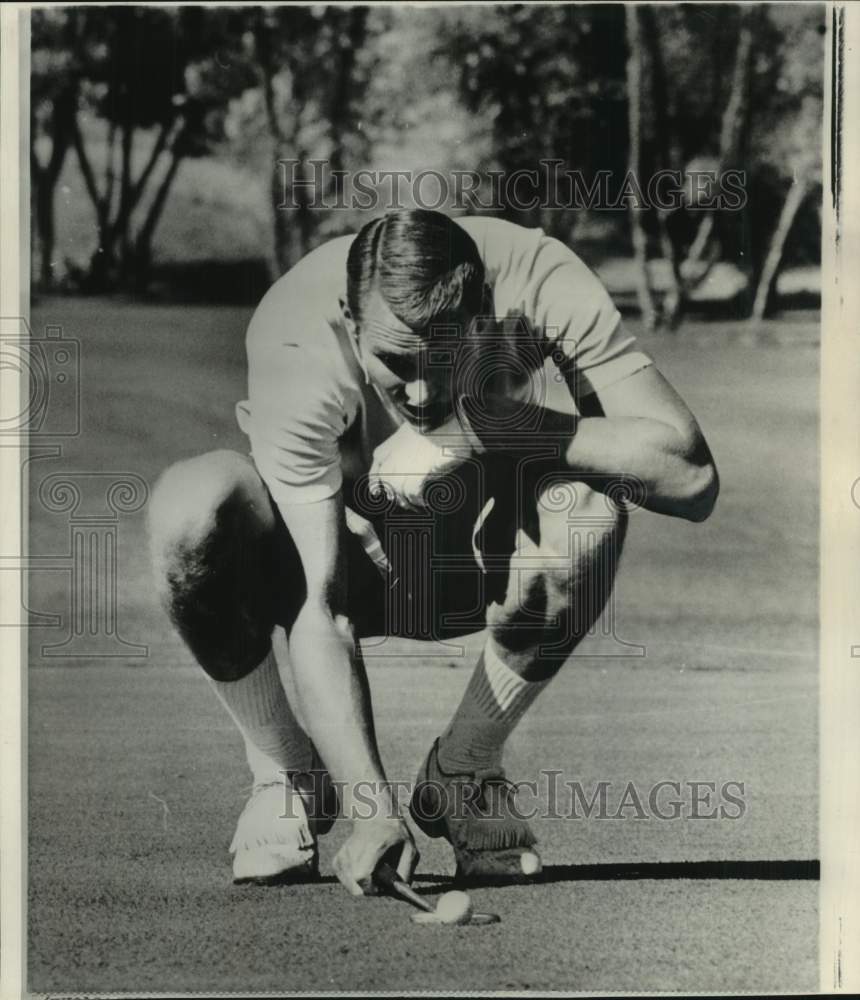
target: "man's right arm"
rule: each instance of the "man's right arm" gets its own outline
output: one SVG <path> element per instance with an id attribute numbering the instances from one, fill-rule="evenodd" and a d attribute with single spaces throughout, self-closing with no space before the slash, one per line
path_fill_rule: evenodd
<path id="1" fill-rule="evenodd" d="M 349 838 L 335 860 L 336 873 L 351 893 L 361 893 L 381 856 L 391 846 L 402 845 L 400 873 L 408 879 L 418 856 L 404 822 L 396 817 L 376 744 L 367 678 L 347 610 L 345 540 L 347 533 L 341 487 L 339 437 L 354 416 L 350 408 L 348 381 L 340 363 L 336 336 L 287 276 L 277 283 L 258 309 L 248 330 L 249 414 L 247 424 L 254 460 L 295 543 L 301 563 L 294 585 L 304 591 L 304 601 L 289 631 L 290 657 L 297 695 L 307 730 L 334 779 L 344 784 L 344 808 L 349 816 L 353 790 L 360 786 L 363 810 L 368 796 L 375 800 L 375 819 L 358 819 Z"/>
<path id="2" fill-rule="evenodd" d="M 282 515 L 298 550 L 305 578 L 306 598 L 290 632 L 289 645 L 305 717 L 314 731 L 311 735 L 327 765 L 338 780 L 383 781 L 383 770 L 374 739 L 369 694 L 346 605 L 346 574 L 344 537 L 345 523 L 342 499 L 339 494 L 316 503 L 281 504 Z"/>
<path id="3" fill-rule="evenodd" d="M 344 788 L 344 806 L 349 813 L 353 791 L 360 786 L 364 808 L 368 800 L 373 801 L 375 816 L 357 821 L 353 834 L 335 860 L 335 870 L 347 889 L 355 895 L 364 891 L 379 860 L 391 848 L 404 845 L 397 867 L 404 878 L 409 879 L 418 857 L 409 832 L 399 816 L 388 787 L 375 736 L 369 686 L 347 609 L 345 546 L 346 527 L 341 493 L 316 503 L 280 504 L 280 510 L 301 557 L 307 595 L 289 634 L 289 648 L 295 683 L 306 727 L 330 773 Z"/>

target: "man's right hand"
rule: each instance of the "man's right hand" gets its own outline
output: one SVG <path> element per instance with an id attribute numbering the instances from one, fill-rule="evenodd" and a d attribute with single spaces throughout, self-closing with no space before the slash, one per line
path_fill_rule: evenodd
<path id="1" fill-rule="evenodd" d="M 375 895 L 379 890 L 372 878 L 382 858 L 394 868 L 402 882 L 410 883 L 419 859 L 419 854 L 412 835 L 405 822 L 401 818 L 384 817 L 354 820 L 352 833 L 334 858 L 333 865 L 337 877 L 351 895 Z"/>

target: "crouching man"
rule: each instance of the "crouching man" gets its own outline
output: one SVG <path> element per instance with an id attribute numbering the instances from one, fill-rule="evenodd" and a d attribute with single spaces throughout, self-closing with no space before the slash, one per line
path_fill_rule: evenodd
<path id="1" fill-rule="evenodd" d="M 719 485 L 709 450 L 691 412 L 626 329 L 601 283 L 567 247 L 541 233 L 492 218 L 451 219 L 434 211 L 399 211 L 371 221 L 357 235 L 335 239 L 312 252 L 274 284 L 257 308 L 247 333 L 249 392 L 236 411 L 251 444 L 251 456 L 219 450 L 170 466 L 157 484 L 150 507 L 152 548 L 159 590 L 170 617 L 243 737 L 255 787 L 232 840 L 236 882 L 307 878 L 317 871 L 317 839 L 330 828 L 338 808 L 329 773 L 344 791 L 340 805 L 350 816 L 352 791 L 361 787 L 362 814 L 334 861 L 338 878 L 352 894 L 373 891 L 373 872 L 384 855 L 408 880 L 419 858 L 411 832 L 387 786 L 358 639 L 407 631 L 437 640 L 486 628 L 485 643 L 457 711 L 424 756 L 409 809 L 417 828 L 451 843 L 460 876 L 497 881 L 528 878 L 541 870 L 536 837 L 517 812 L 502 762 L 503 746 L 517 723 L 595 623 L 611 592 L 626 529 L 628 505 L 617 484 L 635 484 L 636 503 L 664 515 L 701 522 L 713 509 Z M 435 532 L 432 546 L 393 544 L 387 524 L 411 513 Z M 546 371 L 553 366 L 574 403 L 566 413 L 545 405 Z M 271 638 L 276 624 L 288 635 L 289 662 L 275 662 Z M 437 489 L 447 488 L 449 501 L 433 506 Z"/>

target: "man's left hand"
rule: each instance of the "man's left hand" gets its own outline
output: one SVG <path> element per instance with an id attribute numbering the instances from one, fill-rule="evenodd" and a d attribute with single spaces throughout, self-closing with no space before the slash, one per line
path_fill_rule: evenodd
<path id="1" fill-rule="evenodd" d="M 424 489 L 429 480 L 444 475 L 459 466 L 471 452 L 462 435 L 448 435 L 440 430 L 431 434 L 421 434 L 405 422 L 393 435 L 375 449 L 374 458 L 369 475 L 369 486 L 371 493 L 384 492 L 403 508 L 415 510 L 425 509 Z"/>

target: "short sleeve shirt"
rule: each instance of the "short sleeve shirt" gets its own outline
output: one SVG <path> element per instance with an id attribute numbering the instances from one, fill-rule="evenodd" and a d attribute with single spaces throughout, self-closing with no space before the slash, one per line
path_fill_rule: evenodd
<path id="1" fill-rule="evenodd" d="M 318 502 L 338 493 L 345 477 L 355 479 L 369 470 L 374 448 L 395 431 L 401 419 L 384 405 L 365 377 L 340 314 L 340 300 L 345 299 L 346 261 L 352 235 L 332 240 L 310 253 L 273 285 L 254 313 L 247 332 L 248 398 L 237 405 L 238 422 L 250 439 L 253 459 L 277 504 Z M 474 239 L 483 261 L 496 315 L 522 314 L 547 353 L 561 369 L 569 369 L 576 396 L 596 392 L 653 363 L 626 328 L 602 283 L 566 245 L 536 229 L 527 229 L 499 219 L 472 217 L 457 221 Z"/>

